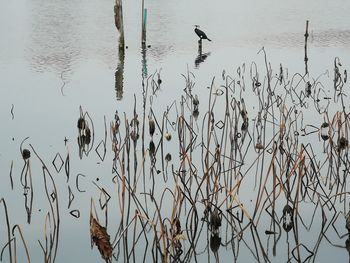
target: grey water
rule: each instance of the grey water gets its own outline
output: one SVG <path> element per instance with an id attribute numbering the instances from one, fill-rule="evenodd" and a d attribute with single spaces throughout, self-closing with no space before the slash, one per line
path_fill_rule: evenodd
<path id="1" fill-rule="evenodd" d="M 24 165 L 20 150 L 21 142 L 25 139 L 23 147 L 30 149 L 29 143 L 33 146 L 53 174 L 60 191 L 60 235 L 56 262 L 103 262 L 97 248 L 90 249 L 89 214 L 91 197 L 97 204 L 100 193 L 95 184 L 105 188 L 112 196 L 113 204 L 109 204 L 111 217 L 109 224 L 110 235 L 114 236 L 119 224 L 120 216 L 118 208 L 117 187 L 111 183 L 111 165 L 113 157 L 109 142 L 107 146 L 105 159 L 101 160 L 95 148 L 104 138 L 106 118 L 107 132 L 117 110 L 124 121 L 124 113 L 130 120 L 134 107 L 134 95 L 140 112 L 142 103 L 142 77 L 160 73 L 162 80 L 162 88 L 152 99 L 153 110 L 157 110 L 158 117 L 175 101 L 180 101 L 185 84 L 182 74 L 192 73 L 195 78 L 194 90 L 200 97 L 201 101 L 207 101 L 208 90 L 213 78 L 219 79 L 224 71 L 228 74 L 235 74 L 237 68 L 246 65 L 246 73 L 254 60 L 264 72 L 264 59 L 260 51 L 263 46 L 272 68 L 277 71 L 281 63 L 291 73 L 304 72 L 304 44 L 305 22 L 309 19 L 308 68 L 315 78 L 321 75 L 327 80 L 325 90 L 331 89 L 334 59 L 338 56 L 344 68 L 348 68 L 350 61 L 350 2 L 345 0 L 329 1 L 289 1 L 225 0 L 217 1 L 181 0 L 175 1 L 144 0 L 148 12 L 146 49 L 141 49 L 141 1 L 132 0 L 123 2 L 125 41 L 127 48 L 123 59 L 122 80 L 116 80 L 116 73 L 121 62 L 118 47 L 119 34 L 114 23 L 114 0 L 62 0 L 58 1 L 46 0 L 3 0 L 0 4 L 0 117 L 1 124 L 0 149 L 0 197 L 6 200 L 12 226 L 20 224 L 33 262 L 45 261 L 38 240 L 44 242 L 45 217 L 51 209 L 44 195 L 42 165 L 32 152 L 31 169 L 34 193 L 31 225 L 27 221 L 20 176 Z M 94 121 L 95 137 L 95 147 L 86 158 L 80 159 L 77 141 L 77 123 L 80 105 Z M 347 249 L 334 246 L 324 240 L 313 262 L 344 262 L 349 260 Z M 65 160 L 68 152 L 70 159 L 70 178 L 67 184 L 63 169 L 56 172 L 53 161 L 57 153 Z M 197 23 L 213 42 L 203 41 L 202 48 L 205 59 L 198 60 L 198 39 L 193 30 Z M 0 250 L 7 242 L 4 213 L 0 211 Z M 255 261 L 248 251 L 242 249 L 238 261 Z M 270 258 L 271 262 L 287 262 L 290 258 L 282 253 Z M 305 246 L 315 241 L 312 230 L 303 234 Z M 82 174 L 80 186 L 85 192 L 81 193 L 76 188 L 75 180 L 77 174 Z M 226 262 L 233 257 L 231 251 L 221 254 L 221 261 Z M 345 241 L 332 234 L 332 242 L 344 246 Z M 75 198 L 69 207 L 68 186 L 73 190 Z M 323 116 L 316 117 L 306 110 L 304 118 L 323 120 Z M 254 100 L 248 97 L 246 101 L 249 109 L 254 110 Z M 75 209 L 80 211 L 80 217 L 76 218 L 69 213 Z M 19 252 L 20 262 L 25 262 L 24 249 Z M 8 262 L 8 255 L 5 249 L 3 262 Z M 340 108 L 335 103 L 331 110 L 336 112 Z M 15 188 L 11 190 L 10 170 Z M 316 149 L 321 152 L 323 147 L 315 145 Z M 345 224 L 343 220 L 338 223 L 341 228 Z M 138 253 L 143 254 L 143 248 L 139 248 Z M 177 150 L 175 144 L 169 149 Z M 212 254 L 209 259 L 216 261 Z"/>

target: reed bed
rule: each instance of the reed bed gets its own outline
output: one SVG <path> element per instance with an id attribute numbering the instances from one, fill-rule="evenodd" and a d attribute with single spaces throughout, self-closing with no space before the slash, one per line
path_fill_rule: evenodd
<path id="1" fill-rule="evenodd" d="M 114 120 L 94 120 L 80 106 L 77 124 L 77 141 L 72 144 L 81 160 L 95 154 L 101 163 L 108 164 L 111 174 L 103 175 L 108 183 L 91 181 L 94 192 L 86 191 L 81 182 L 86 182 L 86 174 L 79 173 L 71 180 L 71 156 L 67 147 L 66 159 L 59 155 L 53 162 L 56 171 L 51 170 L 32 144 L 24 149 L 25 139 L 21 145 L 20 151 L 24 162 L 20 180 L 24 193 L 24 207 L 27 217 L 27 224 L 31 224 L 33 199 L 38 187 L 32 184 L 32 163 L 41 166 L 34 173 L 42 175 L 46 201 L 50 208 L 45 212 L 44 239 L 39 242 L 44 262 L 58 262 L 57 253 L 65 244 L 58 245 L 61 226 L 60 215 L 68 209 L 59 203 L 63 198 L 69 200 L 68 210 L 75 218 L 89 222 L 92 247 L 97 246 L 103 262 L 196 262 L 203 260 L 210 262 L 249 260 L 259 262 L 272 262 L 276 256 L 282 261 L 315 262 L 322 243 L 337 247 L 349 248 L 350 233 L 348 176 L 349 172 L 349 118 L 347 98 L 347 73 L 337 57 L 334 61 L 333 71 L 314 77 L 306 65 L 306 72 L 291 74 L 281 65 L 276 70 L 271 67 L 264 49 L 261 49 L 262 63 L 243 64 L 231 72 L 223 71 L 221 76 L 213 78 L 205 95 L 202 87 L 196 87 L 194 74 L 189 71 L 182 75 L 184 82 L 183 93 L 164 110 L 155 108 L 154 102 L 162 91 L 161 69 L 142 80 L 142 96 L 134 96 L 132 115 L 116 111 Z M 20 225 L 11 226 L 5 196 L 0 201 L 4 207 L 0 227 L 6 230 L 7 236 L 1 245 L 1 261 L 16 262 L 17 243 L 14 230 L 18 230 L 29 263 L 30 254 Z M 70 209 L 79 194 L 91 201 L 89 217 L 81 217 L 80 211 L 85 208 Z M 56 175 L 64 164 L 66 181 L 58 184 Z M 104 126 L 104 134 L 95 134 L 94 121 Z M 13 190 L 12 161 L 9 179 Z M 64 196 L 58 187 L 65 187 Z M 117 213 L 118 223 L 111 215 Z"/>

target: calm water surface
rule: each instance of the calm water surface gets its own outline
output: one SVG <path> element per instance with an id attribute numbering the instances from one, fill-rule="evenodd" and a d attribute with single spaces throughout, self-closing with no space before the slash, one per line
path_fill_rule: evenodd
<path id="1" fill-rule="evenodd" d="M 124 111 L 131 120 L 135 94 L 138 111 L 142 111 L 142 74 L 150 75 L 161 72 L 162 88 L 153 98 L 153 109 L 159 118 L 171 103 L 181 100 L 185 83 L 182 75 L 190 71 L 195 77 L 195 92 L 203 102 L 208 100 L 208 88 L 213 78 L 220 79 L 223 71 L 234 76 L 239 66 L 246 65 L 246 75 L 253 60 L 259 65 L 259 69 L 265 74 L 264 56 L 258 51 L 264 46 L 273 71 L 278 73 L 280 62 L 291 74 L 304 72 L 304 43 L 305 21 L 310 20 L 309 30 L 310 34 L 308 45 L 309 69 L 315 79 L 322 74 L 327 86 L 332 87 L 334 57 L 339 57 L 344 68 L 348 68 L 350 61 L 350 2 L 345 0 L 329 1 L 295 1 L 283 2 L 275 0 L 261 1 L 209 1 L 189 0 L 167 1 L 145 0 L 148 9 L 147 50 L 140 49 L 141 1 L 130 0 L 123 3 L 126 48 L 123 66 L 121 71 L 118 47 L 119 34 L 114 25 L 114 2 L 110 0 L 64 0 L 60 1 L 46 0 L 5 0 L 0 3 L 0 118 L 1 122 L 0 159 L 1 175 L 0 198 L 4 197 L 7 202 L 11 225 L 20 224 L 23 230 L 33 262 L 43 262 L 43 254 L 38 241 L 44 242 L 45 215 L 51 210 L 44 191 L 41 164 L 37 158 L 30 163 L 34 189 L 32 223 L 27 225 L 20 175 L 25 162 L 21 159 L 20 144 L 27 137 L 23 147 L 33 146 L 53 174 L 60 191 L 60 236 L 56 262 L 103 262 L 96 248 L 90 250 L 89 215 L 91 198 L 98 200 L 100 193 L 95 184 L 105 188 L 113 197 L 110 207 L 109 231 L 113 239 L 120 222 L 120 216 L 116 198 L 116 185 L 111 183 L 111 171 L 112 155 L 109 134 L 105 158 L 102 162 L 94 148 L 104 139 L 105 126 L 104 119 L 109 133 L 109 125 L 117 110 L 124 121 Z M 88 158 L 79 159 L 76 124 L 80 105 L 94 121 L 95 145 Z M 326 241 L 322 241 L 315 262 L 346 262 L 349 257 L 345 249 L 332 246 Z M 193 31 L 194 24 L 199 24 L 213 42 L 203 41 L 203 53 L 207 56 L 203 62 L 198 63 L 198 48 L 197 37 Z M 67 184 L 63 169 L 57 173 L 52 162 L 58 152 L 64 160 L 69 152 L 71 178 Z M 0 212 L 0 249 L 6 242 L 4 214 Z M 238 258 L 241 262 L 254 260 L 249 250 L 243 248 Z M 305 245 L 315 242 L 312 230 L 301 233 Z M 81 187 L 87 192 L 79 193 L 76 188 L 75 179 L 78 173 L 86 175 L 81 180 Z M 273 257 L 270 252 L 269 260 L 273 262 L 287 262 L 288 257 L 284 254 Z M 256 111 L 256 101 L 248 95 L 245 99 L 249 110 Z M 330 235 L 335 244 L 344 245 L 346 239 L 340 239 L 335 233 Z M 233 253 L 223 250 L 221 257 L 222 262 L 228 262 Z M 122 85 L 116 83 L 116 73 L 118 66 L 123 78 Z M 68 187 L 72 188 L 75 198 L 69 208 Z M 315 116 L 305 111 L 305 118 L 323 120 L 323 116 Z M 75 209 L 80 210 L 80 218 L 75 218 L 69 212 Z M 344 218 L 336 223 L 344 234 Z M 175 154 L 179 147 L 174 143 L 168 146 Z M 14 181 L 14 190 L 10 186 L 10 170 Z M 20 262 L 24 262 L 24 250 L 20 249 Z M 201 109 L 207 110 L 205 103 L 200 103 Z M 322 151 L 322 146 L 315 146 L 317 151 Z M 143 253 L 143 247 L 138 247 L 139 253 Z M 215 261 L 214 255 L 210 255 L 210 260 Z M 332 111 L 340 110 L 335 105 Z M 320 213 L 315 220 L 320 220 Z"/>

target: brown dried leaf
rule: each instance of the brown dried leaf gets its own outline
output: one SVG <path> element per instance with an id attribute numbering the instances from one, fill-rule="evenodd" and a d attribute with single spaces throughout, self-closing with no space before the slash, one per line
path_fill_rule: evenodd
<path id="1" fill-rule="evenodd" d="M 91 237 L 93 241 L 98 248 L 103 259 L 107 262 L 111 262 L 112 254 L 113 249 L 110 243 L 110 237 L 107 232 L 105 227 L 102 227 L 95 218 L 94 219 L 92 215 L 90 217 L 90 231 Z"/>

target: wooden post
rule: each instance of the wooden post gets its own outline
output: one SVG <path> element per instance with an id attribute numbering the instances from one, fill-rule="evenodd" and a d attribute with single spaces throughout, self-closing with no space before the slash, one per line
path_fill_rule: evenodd
<path id="1" fill-rule="evenodd" d="M 202 54 L 202 39 L 199 39 L 198 42 L 198 55 L 201 56 Z"/>
<path id="2" fill-rule="evenodd" d="M 146 32 L 147 16 L 147 10 L 148 9 L 144 8 L 144 0 L 142 0 L 142 30 L 141 41 L 142 43 L 146 43 Z"/>
<path id="3" fill-rule="evenodd" d="M 306 31 L 304 35 L 305 37 L 304 50 L 304 54 L 305 70 L 305 75 L 309 74 L 308 73 L 308 63 L 307 48 L 307 40 L 309 35 L 308 30 L 309 22 L 307 19 L 306 24 Z"/>
<path id="4" fill-rule="evenodd" d="M 119 48 L 123 48 L 124 50 L 125 43 L 124 36 L 123 17 L 122 4 L 122 0 L 116 0 L 116 3 L 114 7 L 115 19 L 115 24 L 120 34 L 119 43 Z"/>

